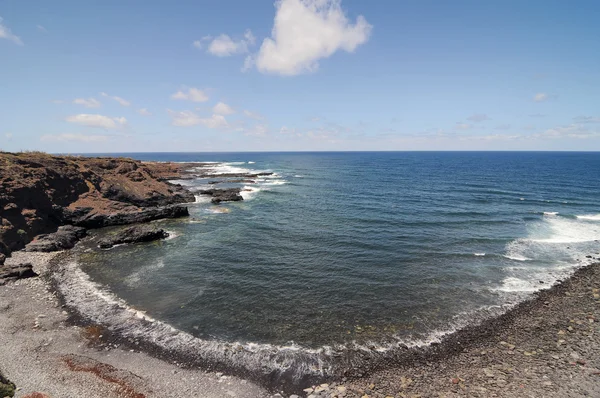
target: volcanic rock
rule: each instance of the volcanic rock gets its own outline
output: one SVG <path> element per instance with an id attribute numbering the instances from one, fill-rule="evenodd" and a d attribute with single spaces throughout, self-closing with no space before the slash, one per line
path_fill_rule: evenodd
<path id="1" fill-rule="evenodd" d="M 230 188 L 226 189 L 213 189 L 203 190 L 199 191 L 200 194 L 205 195 L 209 195 L 212 197 L 211 202 L 217 204 L 226 201 L 242 201 L 243 199 L 240 193 L 242 189 L 238 188 Z"/>
<path id="2" fill-rule="evenodd" d="M 86 232 L 85 228 L 69 225 L 58 227 L 57 232 L 49 234 L 43 234 L 36 237 L 32 242 L 27 245 L 25 250 L 31 252 L 50 252 L 63 250 L 73 248 L 80 239 L 86 236 Z"/>
<path id="3" fill-rule="evenodd" d="M 118 244 L 126 244 L 146 242 L 167 238 L 169 235 L 165 230 L 156 228 L 148 225 L 137 225 L 125 229 L 117 233 L 116 235 L 108 237 L 102 240 L 98 244 L 100 248 L 110 248 Z"/>

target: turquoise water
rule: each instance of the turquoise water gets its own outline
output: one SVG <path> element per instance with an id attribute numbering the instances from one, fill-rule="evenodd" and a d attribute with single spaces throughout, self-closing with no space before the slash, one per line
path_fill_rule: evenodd
<path id="1" fill-rule="evenodd" d="M 245 186 L 243 202 L 213 205 L 204 199 L 189 205 L 191 218 L 156 223 L 172 233 L 172 240 L 84 252 L 94 244 L 84 246 L 78 255 L 91 279 L 147 314 L 203 339 L 317 347 L 352 342 L 377 346 L 390 342 L 422 342 L 499 311 L 563 277 L 600 251 L 600 155 L 595 153 L 209 153 L 129 154 L 142 160 L 215 162 L 213 172 L 270 171 L 276 174 Z M 210 178 L 182 182 L 193 190 L 205 187 Z"/>

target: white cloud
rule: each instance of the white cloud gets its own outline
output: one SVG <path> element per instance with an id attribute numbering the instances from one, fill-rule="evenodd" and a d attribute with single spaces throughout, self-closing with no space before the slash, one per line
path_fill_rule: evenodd
<path id="1" fill-rule="evenodd" d="M 255 60 L 253 56 L 251 55 L 249 55 L 245 58 L 244 63 L 241 69 L 242 72 L 245 72 L 249 70 L 254 66 L 255 62 Z"/>
<path id="2" fill-rule="evenodd" d="M 473 126 L 471 124 L 463 123 L 456 123 L 455 128 L 461 130 L 467 130 L 472 128 Z"/>
<path id="3" fill-rule="evenodd" d="M 263 120 L 264 118 L 264 117 L 256 113 L 252 112 L 248 110 L 244 110 L 243 112 L 245 116 L 246 116 L 252 119 L 259 120 Z"/>
<path id="4" fill-rule="evenodd" d="M 535 136 L 545 138 L 568 138 L 585 139 L 600 136 L 600 132 L 591 130 L 585 127 L 578 124 L 571 124 L 566 126 L 560 126 L 546 130 L 542 133 Z"/>
<path id="5" fill-rule="evenodd" d="M 184 127 L 188 127 L 198 125 L 202 125 L 208 128 L 214 129 L 219 128 L 224 128 L 230 126 L 223 115 L 214 114 L 208 118 L 203 118 L 194 113 L 190 111 L 177 111 L 167 110 L 172 119 L 172 125 L 177 126 Z"/>
<path id="6" fill-rule="evenodd" d="M 480 122 L 492 119 L 490 118 L 485 114 L 475 114 L 467 118 L 469 120 L 475 122 Z"/>
<path id="7" fill-rule="evenodd" d="M 5 39 L 9 40 L 18 45 L 22 45 L 24 44 L 21 39 L 17 36 L 13 34 L 9 28 L 3 24 L 3 19 L 4 18 L 0 17 L 0 39 Z"/>
<path id="8" fill-rule="evenodd" d="M 42 32 L 47 32 L 47 30 L 44 26 L 40 25 L 37 25 L 37 29 Z"/>
<path id="9" fill-rule="evenodd" d="M 204 47 L 204 43 L 211 40 L 212 38 L 213 37 L 209 35 L 203 37 L 199 40 L 195 40 L 192 44 L 192 46 L 198 49 L 202 49 Z"/>
<path id="10" fill-rule="evenodd" d="M 60 134 L 56 135 L 44 135 L 39 139 L 42 141 L 59 141 L 82 142 L 103 142 L 107 141 L 109 137 L 105 135 L 95 135 L 73 134 Z"/>
<path id="11" fill-rule="evenodd" d="M 260 137 L 266 137 L 269 130 L 267 125 L 265 124 L 258 124 L 244 132 L 244 135 L 249 136 Z"/>
<path id="12" fill-rule="evenodd" d="M 91 108 L 97 108 L 101 106 L 100 102 L 94 98 L 89 97 L 91 98 L 86 99 L 82 98 L 78 98 L 73 101 L 74 104 L 83 105 L 84 107 Z"/>
<path id="13" fill-rule="evenodd" d="M 138 111 L 139 114 L 145 116 L 149 116 L 153 114 L 151 113 L 145 108 L 140 108 Z"/>
<path id="14" fill-rule="evenodd" d="M 208 53 L 220 57 L 225 57 L 237 54 L 243 54 L 249 52 L 249 47 L 254 45 L 256 43 L 256 39 L 250 30 L 247 30 L 242 39 L 236 40 L 232 39 L 228 34 L 222 34 L 213 39 L 209 36 L 204 37 L 202 40 L 197 40 L 193 42 L 193 46 L 202 50 L 204 41 L 210 41 L 207 50 Z"/>
<path id="15" fill-rule="evenodd" d="M 356 23 L 352 24 L 345 15 L 341 7 L 341 0 L 281 0 L 276 3 L 276 12 L 271 37 L 264 40 L 256 57 L 256 66 L 260 72 L 287 75 L 295 75 L 306 72 L 315 72 L 318 68 L 320 59 L 329 57 L 337 51 L 341 49 L 347 52 L 353 52 L 360 45 L 366 42 L 369 38 L 372 27 L 362 15 L 357 18 Z"/>
<path id="16" fill-rule="evenodd" d="M 127 106 L 126 107 L 131 105 L 131 102 L 128 101 L 120 97 L 116 96 L 111 96 L 104 92 L 103 92 L 99 94 L 103 95 L 102 96 L 110 98 L 116 101 L 123 106 Z"/>
<path id="17" fill-rule="evenodd" d="M 235 111 L 228 105 L 222 102 L 218 102 L 213 108 L 213 112 L 216 114 L 223 115 L 229 115 L 235 113 Z"/>
<path id="18" fill-rule="evenodd" d="M 536 95 L 535 93 L 534 100 L 536 102 L 542 102 L 548 99 L 549 97 L 549 95 L 545 93 L 537 93 Z"/>
<path id="19" fill-rule="evenodd" d="M 209 97 L 202 90 L 195 88 L 190 88 L 186 90 L 181 90 L 171 95 L 171 99 L 180 100 L 188 100 L 194 102 L 204 102 L 208 101 Z"/>
<path id="20" fill-rule="evenodd" d="M 11 141 L 13 137 L 13 134 L 11 133 L 5 133 L 5 136 L 8 141 Z"/>
<path id="21" fill-rule="evenodd" d="M 118 118 L 112 118 L 105 116 L 97 114 L 77 114 L 79 115 L 68 116 L 65 120 L 70 123 L 80 124 L 85 126 L 109 129 L 113 129 L 117 128 L 126 124 L 127 122 L 126 118 L 122 117 Z"/>

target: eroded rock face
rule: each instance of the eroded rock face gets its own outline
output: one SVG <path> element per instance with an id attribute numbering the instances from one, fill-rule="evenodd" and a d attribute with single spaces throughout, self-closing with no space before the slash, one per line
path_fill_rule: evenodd
<path id="1" fill-rule="evenodd" d="M 25 250 L 31 252 L 51 252 L 69 249 L 73 248 L 77 242 L 87 234 L 85 228 L 69 225 L 58 227 L 57 233 L 45 234 L 37 236 L 35 240 L 26 245 Z"/>
<path id="2" fill-rule="evenodd" d="M 147 163 L 125 158 L 90 158 L 66 156 L 54 156 L 42 153 L 0 153 L 0 252 L 8 256 L 12 251 L 22 249 L 37 235 L 55 232 L 60 225 L 71 224 L 89 228 L 146 221 L 166 217 L 177 217 L 187 215 L 187 211 L 180 208 L 163 208 L 171 205 L 194 202 L 194 195 L 178 185 L 171 184 L 165 181 L 165 176 L 176 177 L 180 170 L 174 164 Z"/>
<path id="3" fill-rule="evenodd" d="M 118 244 L 130 244 L 135 243 L 148 242 L 167 238 L 169 235 L 165 230 L 156 228 L 149 225 L 137 225 L 125 229 L 112 236 L 110 236 L 100 241 L 98 245 L 101 248 L 110 248 Z"/>

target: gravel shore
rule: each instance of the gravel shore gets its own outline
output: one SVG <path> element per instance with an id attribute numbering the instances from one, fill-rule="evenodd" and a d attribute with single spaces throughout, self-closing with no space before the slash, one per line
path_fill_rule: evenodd
<path id="1" fill-rule="evenodd" d="M 600 264 L 594 264 L 577 271 L 570 279 L 538 294 L 501 316 L 453 334 L 437 347 L 408 361 L 384 364 L 377 371 L 359 378 L 326 383 L 307 389 L 302 395 L 311 397 L 600 397 Z M 43 278 L 48 262 L 57 254 L 46 254 L 17 252 L 6 263 L 31 262 L 42 277 L 22 280 L 0 287 L 0 371 L 18 386 L 17 397 L 24 397 L 34 392 L 41 392 L 50 397 L 263 397 L 281 396 L 240 378 L 193 369 L 184 369 L 134 350 L 113 347 L 100 349 L 94 342 L 102 331 L 71 325 L 68 316 Z"/>
<path id="2" fill-rule="evenodd" d="M 600 263 L 579 269 L 570 279 L 547 290 L 539 292 L 532 300 L 523 303 L 501 317 L 490 320 L 481 325 L 454 334 L 442 344 L 441 354 L 412 363 L 386 368 L 365 377 L 343 383 L 325 385 L 305 390 L 309 397 L 451 397 L 561 397 L 600 397 Z"/>
<path id="3" fill-rule="evenodd" d="M 269 397 L 268 392 L 248 381 L 218 373 L 208 373 L 198 370 L 182 369 L 175 365 L 154 358 L 144 353 L 116 348 L 99 350 L 93 347 L 94 330 L 71 325 L 67 320 L 69 315 L 60 305 L 56 296 L 50 292 L 43 278 L 30 278 L 0 286 L 0 371 L 18 387 L 16 397 L 25 397 L 35 392 L 39 392 L 53 398 L 103 397 L 107 398 L 180 397 Z M 57 254 L 15 252 L 12 257 L 7 259 L 7 264 L 27 262 L 33 263 L 35 271 L 42 276 L 47 272 L 46 264 Z"/>

